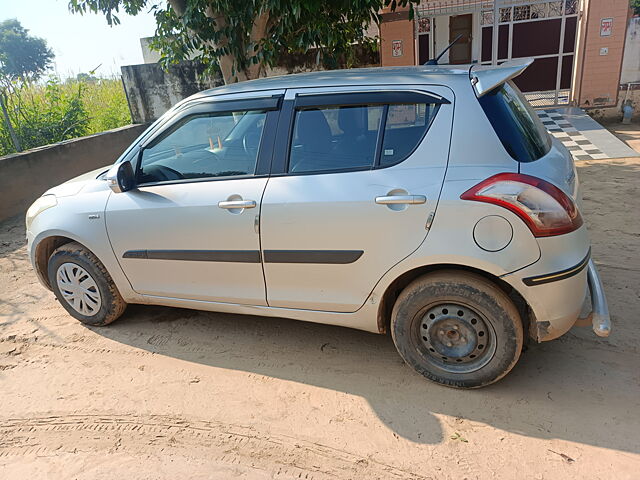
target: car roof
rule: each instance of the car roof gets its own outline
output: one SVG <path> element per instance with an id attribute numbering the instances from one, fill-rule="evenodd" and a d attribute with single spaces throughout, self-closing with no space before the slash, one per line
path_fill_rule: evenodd
<path id="1" fill-rule="evenodd" d="M 455 78 L 465 78 L 468 83 L 471 65 L 425 65 L 423 66 L 385 67 L 365 68 L 321 71 L 269 77 L 226 85 L 203 91 L 191 97 L 193 99 L 208 96 L 256 91 L 293 88 L 304 88 L 308 87 L 382 85 L 433 83 L 440 84 L 449 83 Z"/>

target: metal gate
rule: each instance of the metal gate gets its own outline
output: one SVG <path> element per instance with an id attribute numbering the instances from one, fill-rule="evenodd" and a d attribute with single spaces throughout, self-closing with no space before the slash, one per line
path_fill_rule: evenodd
<path id="1" fill-rule="evenodd" d="M 422 39 L 421 35 L 430 35 L 432 21 L 438 16 L 474 13 L 479 19 L 480 56 L 477 60 L 482 64 L 499 64 L 508 60 L 527 57 L 534 58 L 534 63 L 514 81 L 526 95 L 530 102 L 536 107 L 569 104 L 571 87 L 575 63 L 579 13 L 581 0 L 434 0 L 425 2 L 417 8 L 416 34 L 419 44 Z M 498 29 L 494 31 L 494 17 L 498 20 Z"/>
<path id="2" fill-rule="evenodd" d="M 530 57 L 535 59 L 533 65 L 514 81 L 527 94 L 527 98 L 535 106 L 560 105 L 569 103 L 571 86 L 574 69 L 578 22 L 579 0 L 549 1 L 539 1 L 498 2 L 498 8 L 486 9 L 481 12 L 482 38 L 481 59 L 483 63 L 496 63 L 493 43 L 497 37 L 497 63 L 516 58 Z M 498 16 L 498 31 L 496 36 L 493 31 L 495 12 Z"/>

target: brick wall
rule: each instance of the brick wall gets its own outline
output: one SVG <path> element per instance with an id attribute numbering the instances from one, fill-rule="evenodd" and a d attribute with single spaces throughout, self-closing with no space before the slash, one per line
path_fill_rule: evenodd
<path id="1" fill-rule="evenodd" d="M 589 107 L 608 106 L 616 104 L 621 72 L 621 68 L 629 10 L 629 0 L 589 0 L 588 5 L 583 44 L 581 54 L 582 66 L 578 62 L 576 89 L 576 95 L 579 105 L 583 107 Z M 600 36 L 601 20 L 605 18 L 613 18 L 611 36 Z M 609 52 L 605 55 L 601 55 L 601 48 L 607 48 Z"/>
<path id="2" fill-rule="evenodd" d="M 382 21 L 380 25 L 381 51 L 380 49 L 381 66 L 396 66 L 415 65 L 415 59 L 414 25 L 413 20 L 409 20 L 409 13 L 408 8 L 403 9 L 399 7 L 395 12 L 390 12 L 386 8 L 382 13 Z M 393 49 L 394 41 L 401 42 L 402 48 L 402 56 L 393 56 Z"/>

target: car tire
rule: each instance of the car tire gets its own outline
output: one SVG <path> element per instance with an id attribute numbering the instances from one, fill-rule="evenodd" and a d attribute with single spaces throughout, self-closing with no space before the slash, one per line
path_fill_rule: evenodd
<path id="1" fill-rule="evenodd" d="M 71 242 L 61 246 L 54 251 L 48 260 L 48 279 L 56 297 L 69 314 L 84 324 L 94 326 L 104 326 L 110 324 L 122 315 L 126 308 L 127 304 L 123 299 L 105 267 L 93 253 L 77 242 Z"/>
<path id="2" fill-rule="evenodd" d="M 493 283 L 478 274 L 451 270 L 446 270 L 425 275 L 416 279 L 401 292 L 394 305 L 391 321 L 391 334 L 397 350 L 406 363 L 428 379 L 447 386 L 461 388 L 479 388 L 495 382 L 504 377 L 517 363 L 523 347 L 523 325 L 517 309 L 506 293 Z"/>

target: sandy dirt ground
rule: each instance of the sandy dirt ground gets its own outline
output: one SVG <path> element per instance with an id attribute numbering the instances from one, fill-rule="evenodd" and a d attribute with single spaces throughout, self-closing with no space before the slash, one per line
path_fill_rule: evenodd
<path id="1" fill-rule="evenodd" d="M 585 212 L 593 240 L 593 253 L 603 277 L 615 328 L 610 339 L 598 339 L 588 328 L 575 328 L 560 340 L 530 347 L 511 374 L 494 386 L 477 391 L 457 391 L 429 383 L 400 361 L 390 338 L 346 329 L 284 320 L 131 305 L 123 317 L 109 328 L 88 328 L 73 320 L 38 282 L 28 263 L 21 217 L 0 225 L 0 478 L 31 479 L 210 479 L 244 478 L 309 479 L 612 479 L 638 479 L 640 467 L 640 159 L 582 162 L 579 167 L 585 198 Z"/>
<path id="2" fill-rule="evenodd" d="M 632 148 L 638 152 L 640 152 L 640 124 L 638 123 L 627 124 L 617 123 L 604 124 L 609 131 Z"/>

